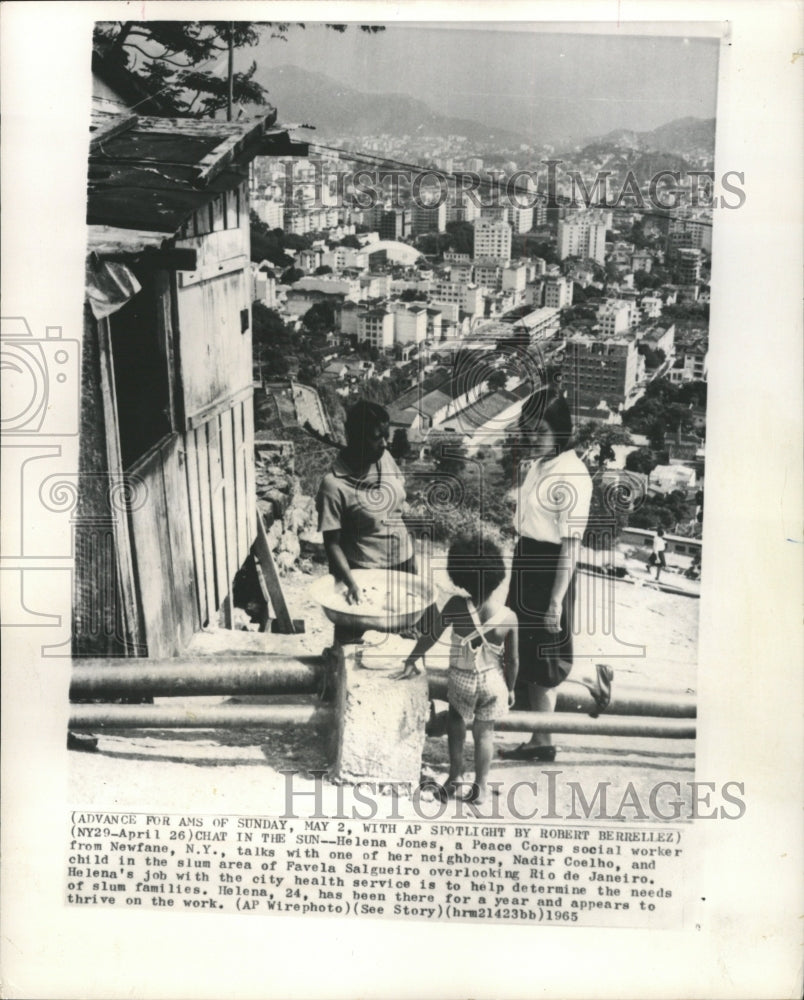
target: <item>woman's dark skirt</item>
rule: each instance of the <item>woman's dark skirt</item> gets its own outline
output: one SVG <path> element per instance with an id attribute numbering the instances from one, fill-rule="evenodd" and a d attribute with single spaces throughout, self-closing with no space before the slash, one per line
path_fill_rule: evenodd
<path id="1" fill-rule="evenodd" d="M 574 574 L 563 602 L 559 633 L 549 632 L 545 626 L 545 616 L 550 600 L 559 563 L 562 545 L 522 537 L 518 540 L 513 557 L 510 584 L 506 603 L 518 616 L 519 672 L 516 689 L 516 708 L 528 708 L 526 685 L 537 684 L 546 688 L 555 687 L 565 680 L 571 669 L 573 652 L 571 623 L 575 584 Z"/>

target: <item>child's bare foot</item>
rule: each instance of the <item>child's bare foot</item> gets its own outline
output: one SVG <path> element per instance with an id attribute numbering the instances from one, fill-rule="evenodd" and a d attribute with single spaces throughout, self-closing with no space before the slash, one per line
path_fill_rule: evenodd
<path id="1" fill-rule="evenodd" d="M 446 802 L 450 798 L 454 798 L 458 796 L 461 786 L 465 784 L 462 779 L 462 775 L 455 778 L 447 778 L 443 785 L 437 786 L 439 790 L 436 795 L 442 802 Z"/>
<path id="2" fill-rule="evenodd" d="M 470 787 L 469 791 L 462 801 L 475 805 L 482 805 L 486 803 L 492 794 L 496 796 L 501 793 L 497 787 L 490 789 L 486 783 L 481 784 L 474 781 Z"/>

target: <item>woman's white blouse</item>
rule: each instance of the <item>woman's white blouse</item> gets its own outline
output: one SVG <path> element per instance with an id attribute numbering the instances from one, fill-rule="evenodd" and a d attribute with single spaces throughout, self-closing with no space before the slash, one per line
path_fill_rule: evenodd
<path id="1" fill-rule="evenodd" d="M 582 537 L 587 525 L 592 494 L 592 480 L 584 464 L 571 449 L 554 457 L 534 462 L 518 491 L 515 518 L 515 528 L 518 535 L 559 545 L 564 537 Z"/>

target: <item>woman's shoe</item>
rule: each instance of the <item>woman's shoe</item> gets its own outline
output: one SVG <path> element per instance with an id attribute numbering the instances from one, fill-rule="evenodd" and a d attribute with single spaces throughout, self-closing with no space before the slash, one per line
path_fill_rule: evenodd
<path id="1" fill-rule="evenodd" d="M 509 750 L 500 750 L 499 755 L 502 759 L 513 760 L 532 761 L 553 762 L 556 757 L 557 748 L 552 745 L 543 745 L 522 744 Z"/>

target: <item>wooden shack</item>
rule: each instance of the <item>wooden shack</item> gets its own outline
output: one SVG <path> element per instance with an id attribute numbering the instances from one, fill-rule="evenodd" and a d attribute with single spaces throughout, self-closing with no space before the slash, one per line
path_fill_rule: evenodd
<path id="1" fill-rule="evenodd" d="M 271 113 L 256 120 L 232 123 L 93 112 L 89 154 L 87 292 L 83 346 L 78 503 L 74 515 L 75 559 L 73 642 L 75 655 L 141 655 L 164 657 L 180 654 L 194 632 L 230 609 L 233 578 L 248 556 L 256 533 L 254 477 L 248 164 L 257 155 L 305 155 L 306 147 L 293 141 Z"/>

